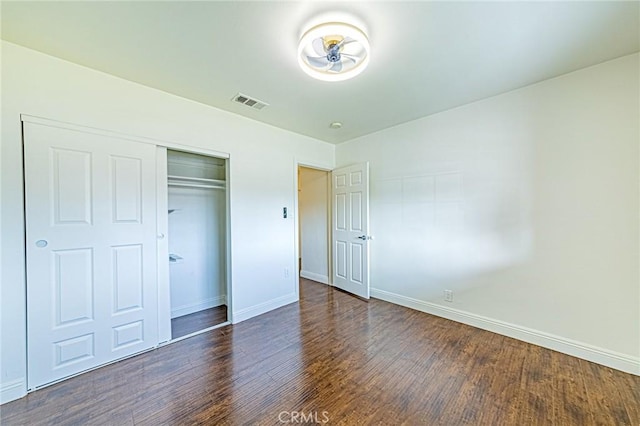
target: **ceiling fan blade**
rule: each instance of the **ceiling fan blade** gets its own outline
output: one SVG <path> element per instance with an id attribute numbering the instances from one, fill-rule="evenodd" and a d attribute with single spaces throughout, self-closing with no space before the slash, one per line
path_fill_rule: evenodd
<path id="1" fill-rule="evenodd" d="M 352 43 L 356 41 L 355 39 L 349 37 L 345 37 L 338 45 L 339 45 L 341 49 L 342 47 L 343 46 L 347 44 Z"/>
<path id="2" fill-rule="evenodd" d="M 341 56 L 341 58 L 351 60 L 349 61 L 353 61 L 354 64 L 357 63 L 357 56 L 353 55 L 346 54 L 342 53 Z"/>
<path id="3" fill-rule="evenodd" d="M 314 50 L 317 54 L 321 56 L 326 55 L 326 51 L 324 45 L 323 39 L 321 38 L 317 38 L 312 41 L 312 46 Z"/>
<path id="4" fill-rule="evenodd" d="M 325 67 L 329 64 L 329 62 L 325 56 L 316 57 L 308 56 L 307 57 L 307 61 L 311 66 L 324 68 Z"/>
<path id="5" fill-rule="evenodd" d="M 352 43 L 342 47 L 340 51 L 342 55 L 343 54 L 347 54 L 361 57 L 366 53 L 362 47 L 359 43 Z"/>
<path id="6" fill-rule="evenodd" d="M 342 62 L 338 61 L 340 62 L 335 62 L 331 68 L 330 67 L 329 71 L 337 72 L 340 72 L 342 69 Z"/>

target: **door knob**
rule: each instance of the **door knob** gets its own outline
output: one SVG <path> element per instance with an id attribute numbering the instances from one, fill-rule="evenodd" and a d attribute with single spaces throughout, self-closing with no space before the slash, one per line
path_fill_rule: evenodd
<path id="1" fill-rule="evenodd" d="M 48 241 L 44 240 L 39 240 L 34 244 L 39 248 L 43 248 L 47 246 L 48 245 Z"/>
<path id="2" fill-rule="evenodd" d="M 369 238 L 368 236 L 364 235 L 360 236 L 359 236 L 356 238 L 363 240 L 368 240 Z"/>

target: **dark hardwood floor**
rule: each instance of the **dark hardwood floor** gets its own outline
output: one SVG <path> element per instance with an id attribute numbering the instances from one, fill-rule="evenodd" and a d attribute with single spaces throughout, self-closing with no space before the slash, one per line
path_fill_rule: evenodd
<path id="1" fill-rule="evenodd" d="M 301 280 L 301 301 L 233 326 L 226 326 L 82 375 L 38 391 L 0 407 L 2 425 L 66 424 L 71 425 L 179 425 L 190 424 L 229 425 L 317 423 L 353 425 L 383 424 L 388 425 L 634 425 L 640 424 L 640 378 L 526 343 L 377 300 L 366 302 L 324 285 Z"/>
<path id="2" fill-rule="evenodd" d="M 172 338 L 174 339 L 223 323 L 227 321 L 227 305 L 222 305 L 220 306 L 204 310 L 190 314 L 171 319 Z"/>

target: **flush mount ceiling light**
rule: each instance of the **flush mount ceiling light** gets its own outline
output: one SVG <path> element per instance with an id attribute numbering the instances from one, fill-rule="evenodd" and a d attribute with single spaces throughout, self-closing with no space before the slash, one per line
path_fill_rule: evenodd
<path id="1" fill-rule="evenodd" d="M 353 25 L 345 23 L 332 22 L 318 25 L 305 32 L 300 41 L 298 49 L 298 61 L 303 71 L 314 78 L 326 81 L 341 81 L 354 77 L 362 72 L 368 64 L 370 47 L 367 37 L 363 31 Z"/>

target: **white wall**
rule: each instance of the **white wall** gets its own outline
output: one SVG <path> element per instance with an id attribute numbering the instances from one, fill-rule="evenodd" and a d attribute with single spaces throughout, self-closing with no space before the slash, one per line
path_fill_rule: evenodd
<path id="1" fill-rule="evenodd" d="M 304 167 L 299 167 L 299 194 L 300 252 L 302 263 L 300 275 L 305 278 L 327 284 L 329 283 L 328 245 L 328 172 Z"/>
<path id="2" fill-rule="evenodd" d="M 336 159 L 337 166 L 369 160 L 371 175 L 371 231 L 375 239 L 371 244 L 371 283 L 374 296 L 480 326 L 640 374 L 639 207 L 639 55 L 635 54 L 372 134 L 337 146 Z M 443 290 L 454 290 L 454 302 L 443 301 Z"/>
<path id="3" fill-rule="evenodd" d="M 64 61 L 2 41 L 2 75 L 1 216 L 2 250 L 0 381 L 0 399 L 4 401 L 23 395 L 26 389 L 24 238 L 20 113 L 27 114 L 228 153 L 230 170 L 232 257 L 231 273 L 233 284 L 231 307 L 234 321 L 245 319 L 295 300 L 297 281 L 292 273 L 285 279 L 284 269 L 295 270 L 295 230 L 293 217 L 284 220 L 281 215 L 282 207 L 294 208 L 296 175 L 295 158 L 313 158 L 322 163 L 333 164 L 335 146 L 260 123 Z M 239 88 L 229 88 L 231 95 Z"/>
<path id="4" fill-rule="evenodd" d="M 168 237 L 169 253 L 178 255 L 182 258 L 169 264 L 170 276 L 170 286 L 171 318 L 186 315 L 206 309 L 226 304 L 226 255 L 225 227 L 226 195 L 224 189 L 209 189 L 169 186 L 168 195 L 168 208 L 173 211 L 168 217 L 169 230 Z"/>

